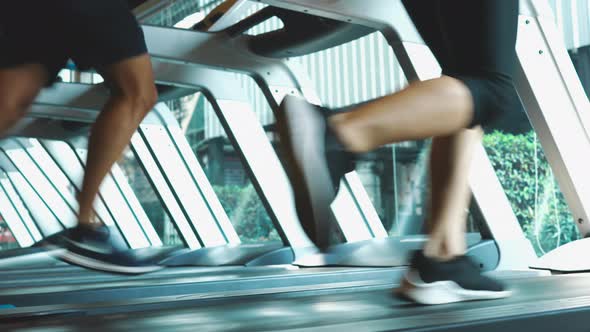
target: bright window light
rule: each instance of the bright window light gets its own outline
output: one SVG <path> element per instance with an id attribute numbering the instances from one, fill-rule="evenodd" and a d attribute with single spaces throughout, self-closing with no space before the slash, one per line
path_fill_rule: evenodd
<path id="1" fill-rule="evenodd" d="M 190 15 L 186 17 L 182 20 L 174 25 L 174 27 L 178 28 L 189 29 L 197 23 L 201 21 L 205 18 L 205 14 L 202 12 L 197 12 L 195 13 Z"/>

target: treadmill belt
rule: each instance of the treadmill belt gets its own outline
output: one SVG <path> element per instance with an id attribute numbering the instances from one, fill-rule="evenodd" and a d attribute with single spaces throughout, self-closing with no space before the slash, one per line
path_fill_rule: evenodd
<path id="1" fill-rule="evenodd" d="M 33 323 L 36 331 L 189 331 L 269 331 L 274 330 L 323 331 L 479 331 L 589 331 L 590 327 L 584 325 L 590 313 L 590 275 L 564 275 L 558 276 L 516 279 L 510 282 L 515 292 L 514 296 L 508 299 L 433 306 L 418 306 L 393 297 L 390 288 L 370 289 L 359 288 L 337 293 L 324 293 L 304 292 L 230 298 L 214 302 L 206 301 L 186 303 L 176 308 L 154 311 L 122 313 L 81 317 L 76 315 L 57 317 L 49 317 L 35 321 L 12 322 L 4 327 L 12 331 L 30 331 Z"/>
<path id="2" fill-rule="evenodd" d="M 221 294 L 235 290 L 253 292 L 265 292 L 269 289 L 290 289 L 312 285 L 321 285 L 325 288 L 332 288 L 351 283 L 391 284 L 392 280 L 398 280 L 405 269 L 395 268 L 368 269 L 362 268 L 320 268 L 300 269 L 287 266 L 270 266 L 266 267 L 226 267 L 194 268 L 174 268 L 140 276 L 115 276 L 93 273 L 87 275 L 83 273 L 71 279 L 54 275 L 40 280 L 34 278 L 25 280 L 21 283 L 14 280 L 6 280 L 6 284 L 0 283 L 0 304 L 9 304 L 19 308 L 31 308 L 26 312 L 37 313 L 40 306 L 79 305 L 92 305 L 100 303 L 112 306 L 126 301 L 144 299 L 151 303 L 160 302 L 162 297 L 210 296 L 214 293 Z M 5 312 L 0 311 L 0 320 Z"/>

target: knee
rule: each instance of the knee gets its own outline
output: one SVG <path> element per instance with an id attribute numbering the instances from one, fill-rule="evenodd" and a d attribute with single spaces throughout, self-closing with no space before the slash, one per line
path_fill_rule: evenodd
<path id="1" fill-rule="evenodd" d="M 490 73 L 485 75 L 457 77 L 468 89 L 473 98 L 474 108 L 474 119 L 472 125 L 482 125 L 486 126 L 505 114 L 511 113 L 521 108 L 521 104 L 513 82 L 510 76 L 499 73 Z"/>
<path id="2" fill-rule="evenodd" d="M 465 101 L 472 100 L 472 92 L 468 83 L 467 85 L 464 79 L 447 76 L 442 76 L 441 79 L 443 82 L 439 86 L 439 93 L 443 94 L 447 99 L 454 100 L 463 100 Z"/>
<path id="3" fill-rule="evenodd" d="M 142 117 L 151 111 L 157 102 L 158 98 L 158 94 L 155 86 L 152 86 L 134 90 L 132 91 L 127 91 L 119 93 L 115 97 L 127 105 L 128 109 L 135 115 Z"/>
<path id="4" fill-rule="evenodd" d="M 142 89 L 134 93 L 129 95 L 129 98 L 132 102 L 135 108 L 141 112 L 146 113 L 150 111 L 154 107 L 157 102 L 158 98 L 158 94 L 155 86 L 153 85 Z"/>
<path id="5" fill-rule="evenodd" d="M 17 122 L 25 113 L 32 103 L 34 102 L 34 97 L 11 95 L 4 95 L 0 97 L 0 116 L 8 122 L 13 123 Z"/>
<path id="6" fill-rule="evenodd" d="M 146 92 L 142 93 L 140 97 L 143 106 L 147 113 L 148 112 L 156 105 L 156 104 L 158 100 L 158 93 L 156 88 L 153 84 L 149 89 L 146 89 Z"/>
<path id="7" fill-rule="evenodd" d="M 463 80 L 454 77 L 446 76 L 442 76 L 441 78 L 437 79 L 434 85 L 433 93 L 437 98 L 437 99 L 445 104 L 449 116 L 455 119 L 461 119 L 462 122 L 465 122 L 465 126 L 469 125 L 474 115 L 474 111 L 476 107 L 476 99 L 472 92 L 469 85 Z"/>

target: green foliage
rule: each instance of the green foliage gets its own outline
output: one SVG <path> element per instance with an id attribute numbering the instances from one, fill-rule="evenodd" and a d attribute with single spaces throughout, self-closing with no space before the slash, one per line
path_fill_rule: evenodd
<path id="1" fill-rule="evenodd" d="M 269 241 L 280 241 L 278 234 L 258 196 L 252 185 L 243 187 L 239 186 L 214 186 L 214 189 L 242 242 L 247 243 L 257 243 Z"/>
<path id="2" fill-rule="evenodd" d="M 563 244 L 579 238 L 579 234 L 564 198 L 553 175 L 540 145 L 536 139 L 533 131 L 519 135 L 505 134 L 501 132 L 495 132 L 484 137 L 484 145 L 492 163 L 510 201 L 513 209 L 527 237 L 533 245 L 539 256 Z"/>

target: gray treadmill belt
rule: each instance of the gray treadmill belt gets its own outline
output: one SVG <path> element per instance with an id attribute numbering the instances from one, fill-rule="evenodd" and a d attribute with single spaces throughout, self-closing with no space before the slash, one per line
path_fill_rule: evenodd
<path id="1" fill-rule="evenodd" d="M 180 298 L 197 294 L 204 296 L 213 292 L 219 293 L 228 290 L 251 292 L 258 292 L 262 289 L 269 288 L 284 290 L 312 285 L 321 285 L 325 288 L 356 282 L 368 282 L 372 284 L 389 284 L 399 279 L 405 268 L 370 269 L 366 268 L 315 268 L 307 269 L 267 267 L 250 267 L 230 270 L 214 270 L 198 273 L 194 271 L 186 275 L 174 277 L 163 276 L 149 279 L 150 275 L 137 277 L 125 277 L 113 280 L 89 281 L 77 283 L 63 284 L 56 280 L 52 285 L 0 287 L 0 305 L 8 305 L 16 307 L 32 307 L 69 304 L 76 305 L 99 303 L 115 303 L 132 299 L 136 300 L 154 298 Z M 1 316 L 8 311 L 0 311 Z M 31 313 L 35 313 L 37 309 L 32 309 Z"/>
<path id="2" fill-rule="evenodd" d="M 224 266 L 222 267 L 169 267 L 163 270 L 148 274 L 135 276 L 126 276 L 103 273 L 75 267 L 65 267 L 53 269 L 29 270 L 7 273 L 0 272 L 0 292 L 5 289 L 34 287 L 53 286 L 57 284 L 61 286 L 70 285 L 82 285 L 90 283 L 97 284 L 105 282 L 126 281 L 152 280 L 165 278 L 170 279 L 184 277 L 211 275 L 217 275 L 225 273 L 232 273 L 244 270 L 244 266 Z M 279 272 L 287 269 L 287 267 L 277 266 L 270 266 L 268 267 L 253 267 L 248 271 L 264 273 L 270 273 Z"/>
<path id="3" fill-rule="evenodd" d="M 193 302 L 188 306 L 165 310 L 78 317 L 74 316 L 50 317 L 35 321 L 24 320 L 12 322 L 3 326 L 12 331 L 31 331 L 31 327 L 41 331 L 66 330 L 105 331 L 248 331 L 292 330 L 303 331 L 477 331 L 588 331 L 587 317 L 590 313 L 590 275 L 568 275 L 511 280 L 515 293 L 510 299 L 453 304 L 437 306 L 417 306 L 393 297 L 390 289 L 386 288 L 329 294 L 311 294 L 303 292 L 298 296 L 281 294 L 226 299 L 215 303 L 205 301 Z"/>

